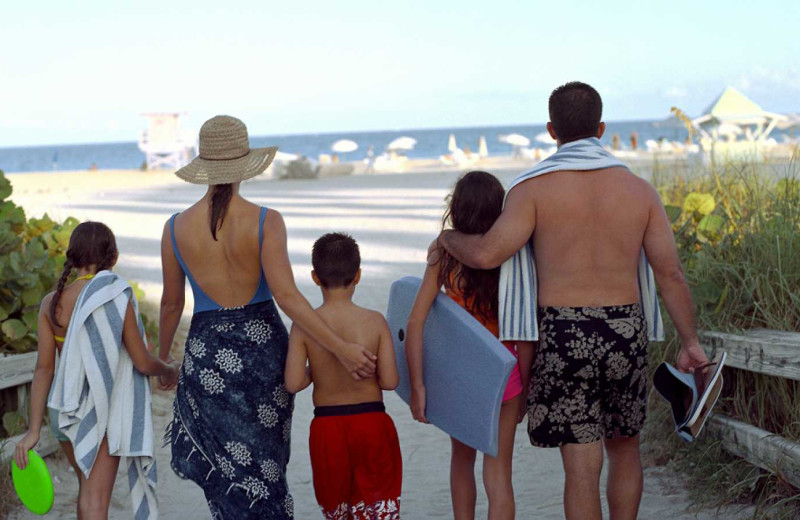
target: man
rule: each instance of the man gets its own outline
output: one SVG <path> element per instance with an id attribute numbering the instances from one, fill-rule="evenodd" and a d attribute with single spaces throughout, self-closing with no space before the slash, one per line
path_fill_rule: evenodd
<path id="1" fill-rule="evenodd" d="M 508 192 L 503 214 L 485 235 L 468 235 L 446 230 L 440 239 L 445 248 L 460 261 L 473 268 L 493 269 L 514 255 L 532 239 L 538 287 L 539 344 L 532 373 L 533 387 L 528 401 L 531 444 L 560 448 L 566 477 L 563 506 L 568 520 L 601 520 L 599 483 L 604 446 L 609 458 L 607 496 L 612 520 L 636 519 L 642 491 L 642 470 L 639 455 L 639 432 L 643 426 L 646 401 L 646 325 L 641 308 L 638 271 L 642 249 L 651 266 L 663 300 L 677 330 L 682 345 L 677 368 L 688 372 L 708 362 L 697 338 L 693 302 L 682 272 L 670 224 L 656 190 L 620 164 L 598 170 L 574 166 L 520 181 Z M 550 97 L 548 132 L 558 143 L 562 164 L 581 160 L 573 151 L 579 147 L 594 149 L 614 161 L 596 139 L 603 135 L 602 102 L 595 88 L 575 81 L 557 88 Z M 525 316 L 512 316 L 511 320 L 522 321 Z"/>

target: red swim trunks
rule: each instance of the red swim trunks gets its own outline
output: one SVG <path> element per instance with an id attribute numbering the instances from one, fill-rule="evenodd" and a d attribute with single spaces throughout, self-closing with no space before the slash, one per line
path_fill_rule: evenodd
<path id="1" fill-rule="evenodd" d="M 402 459 L 396 430 L 393 421 L 386 413 L 382 401 L 350 405 L 317 407 L 310 429 L 310 453 L 315 494 L 326 520 L 399 520 L 400 500 L 402 481 Z"/>

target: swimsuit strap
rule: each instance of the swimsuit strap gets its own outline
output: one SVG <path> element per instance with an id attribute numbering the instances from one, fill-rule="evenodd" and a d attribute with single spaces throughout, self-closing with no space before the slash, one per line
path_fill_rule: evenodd
<path id="1" fill-rule="evenodd" d="M 263 242 L 263 234 L 265 219 L 268 209 L 265 207 L 261 207 L 260 215 L 259 220 L 259 254 L 261 253 Z"/>
<path id="2" fill-rule="evenodd" d="M 95 277 L 95 274 L 89 274 L 87 275 L 86 275 L 79 277 L 76 278 L 75 281 L 84 280 L 89 280 Z"/>
<path id="3" fill-rule="evenodd" d="M 61 336 L 54 335 L 54 337 L 55 341 L 63 343 L 65 341 L 65 337 L 61 337 Z"/>

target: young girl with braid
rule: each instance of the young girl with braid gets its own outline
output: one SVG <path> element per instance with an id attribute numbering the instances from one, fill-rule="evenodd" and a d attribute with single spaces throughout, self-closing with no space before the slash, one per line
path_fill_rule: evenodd
<path id="1" fill-rule="evenodd" d="M 46 404 L 56 368 L 57 358 L 56 353 L 61 354 L 72 314 L 81 293 L 95 275 L 101 271 L 113 269 L 118 257 L 115 238 L 108 226 L 98 222 L 85 222 L 78 225 L 71 235 L 63 271 L 55 291 L 45 296 L 41 304 L 38 322 L 38 356 L 32 384 L 29 430 L 16 447 L 15 458 L 17 465 L 24 469 L 28 462 L 28 451 L 34 448 L 39 440 Z M 107 518 L 109 504 L 120 458 L 109 455 L 107 439 L 103 439 L 89 477 L 84 477 L 76 462 L 72 443 L 59 429 L 57 412 L 48 407 L 50 427 L 79 479 L 78 518 L 82 520 Z M 139 332 L 132 304 L 129 302 L 123 325 L 122 341 L 136 369 L 143 374 L 177 380 L 178 374 L 178 365 L 163 362 L 149 352 Z M 74 271 L 76 276 L 71 283 L 67 283 Z"/>

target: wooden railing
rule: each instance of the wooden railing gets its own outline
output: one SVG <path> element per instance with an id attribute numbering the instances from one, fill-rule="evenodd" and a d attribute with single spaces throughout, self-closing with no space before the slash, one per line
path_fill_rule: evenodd
<path id="1" fill-rule="evenodd" d="M 714 332 L 701 332 L 701 343 L 710 357 L 717 350 L 727 351 L 727 366 L 758 373 L 800 381 L 800 333 L 793 333 L 768 330 L 754 330 L 740 335 Z M 720 414 L 714 414 L 707 426 L 711 432 L 720 438 L 726 451 L 744 459 L 752 464 L 779 475 L 795 486 L 800 487 L 800 443 L 785 438 L 781 436 Z"/>
<path id="2" fill-rule="evenodd" d="M 32 381 L 37 355 L 36 352 L 0 357 L 0 391 L 16 387 L 18 412 L 27 418 L 29 385 Z M 44 425 L 41 430 L 39 442 L 34 449 L 42 456 L 52 453 L 58 449 L 58 443 L 53 437 L 48 426 Z M 0 445 L 3 449 L 0 453 L 0 460 L 6 460 L 12 456 L 17 442 L 22 439 L 22 434 L 0 440 Z"/>

